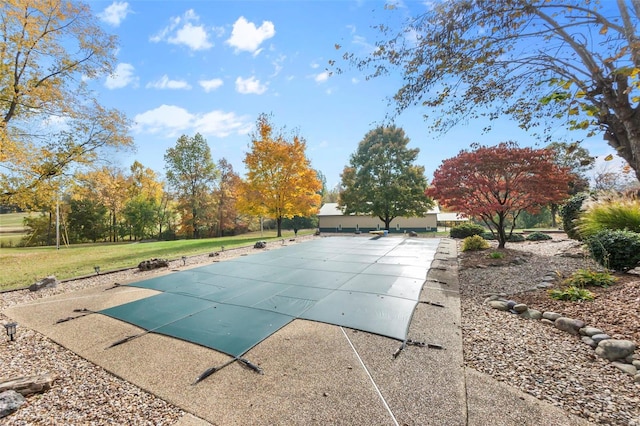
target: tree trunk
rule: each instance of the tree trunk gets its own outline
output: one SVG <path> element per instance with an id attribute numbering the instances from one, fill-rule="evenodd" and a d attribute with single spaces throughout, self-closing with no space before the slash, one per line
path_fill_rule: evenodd
<path id="1" fill-rule="evenodd" d="M 51 238 L 52 220 L 52 213 L 53 212 L 49 211 L 49 221 L 47 229 L 47 240 L 46 244 L 47 246 L 52 245 L 51 242 Z"/>
<path id="2" fill-rule="evenodd" d="M 505 248 L 506 243 L 505 222 L 505 218 L 504 214 L 498 214 L 498 227 L 497 232 L 498 244 L 498 248 L 503 249 L 501 248 Z"/>
<path id="3" fill-rule="evenodd" d="M 277 219 L 277 237 L 281 237 L 282 236 L 281 232 L 282 220 L 282 216 L 279 216 Z"/>
<path id="4" fill-rule="evenodd" d="M 559 207 L 557 204 L 553 203 L 550 205 L 551 217 L 551 225 L 554 229 L 557 228 L 557 222 L 556 218 L 558 211 Z"/>
<path id="5" fill-rule="evenodd" d="M 623 158 L 635 172 L 636 177 L 640 180 L 640 122 L 638 115 L 638 111 L 633 108 L 629 108 L 626 104 L 621 106 L 617 101 L 616 97 L 611 94 L 610 98 L 606 98 L 607 102 L 615 114 L 608 113 L 599 119 L 600 123 L 605 124 L 606 130 L 604 133 L 604 138 L 611 147 L 615 149 L 619 156 Z"/>

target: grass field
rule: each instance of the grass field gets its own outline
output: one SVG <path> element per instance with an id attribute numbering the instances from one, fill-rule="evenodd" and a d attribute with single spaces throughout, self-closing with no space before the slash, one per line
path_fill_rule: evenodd
<path id="1" fill-rule="evenodd" d="M 58 279 L 77 277 L 94 273 L 94 266 L 99 266 L 102 272 L 121 268 L 137 266 L 141 261 L 153 258 L 177 259 L 183 256 L 208 253 L 218 251 L 224 246 L 225 250 L 235 247 L 252 245 L 257 241 L 263 240 L 267 241 L 275 239 L 276 231 L 265 231 L 263 236 L 256 232 L 233 237 L 193 240 L 187 240 L 135 243 L 107 243 L 74 245 L 67 247 L 61 247 L 59 251 L 54 247 L 6 248 L 0 249 L 0 291 L 24 287 L 52 274 Z M 293 238 L 293 231 L 283 231 L 283 238 Z M 308 234 L 314 231 L 299 231 L 299 235 Z"/>
<path id="2" fill-rule="evenodd" d="M 0 214 L 0 247 L 13 247 L 18 245 L 18 244 L 25 234 L 25 229 L 23 225 L 23 220 L 29 213 L 8 213 L 6 214 Z"/>

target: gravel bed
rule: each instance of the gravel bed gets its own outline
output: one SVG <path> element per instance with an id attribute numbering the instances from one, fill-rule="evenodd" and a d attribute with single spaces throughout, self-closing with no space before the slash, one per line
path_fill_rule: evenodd
<path id="1" fill-rule="evenodd" d="M 579 257 L 575 242 L 555 236 L 553 241 L 506 244 L 508 249 L 519 251 L 524 264 L 510 266 L 465 266 L 464 254 L 460 255 L 461 268 L 460 273 L 463 337 L 465 365 L 490 375 L 499 380 L 572 413 L 599 424 L 640 426 L 640 385 L 606 361 L 596 356 L 593 350 L 578 338 L 535 320 L 528 320 L 490 308 L 482 303 L 489 293 L 506 293 L 518 302 L 533 294 L 526 302 L 534 309 L 542 308 L 532 303 L 544 300 L 545 290 L 531 291 L 549 271 L 554 271 L 565 277 L 577 269 L 595 266 L 589 260 Z M 638 308 L 628 290 L 617 292 L 610 291 L 597 300 L 609 309 L 597 309 L 601 323 L 618 325 L 617 331 L 630 330 L 618 337 L 633 338 L 639 323 Z M 593 309 L 593 305 L 581 304 L 582 312 Z M 572 252 L 575 257 L 565 257 L 562 253 Z M 557 303 L 554 308 L 559 312 L 560 307 Z M 568 314 L 581 312 L 569 310 Z M 632 286 L 637 292 L 640 286 Z M 581 315 L 588 321 L 591 317 Z M 635 293 L 635 298 L 640 297 L 640 293 Z"/>

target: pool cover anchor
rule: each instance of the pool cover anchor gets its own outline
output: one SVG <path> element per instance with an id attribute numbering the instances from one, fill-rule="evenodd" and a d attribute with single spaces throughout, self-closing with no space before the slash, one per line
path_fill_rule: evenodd
<path id="1" fill-rule="evenodd" d="M 87 316 L 93 313 L 98 313 L 95 311 L 93 311 L 86 308 L 83 308 L 79 309 L 74 309 L 73 312 L 80 312 L 83 314 L 75 316 L 70 316 L 65 318 L 59 319 L 54 324 L 58 324 L 69 321 L 86 316 Z"/>
<path id="2" fill-rule="evenodd" d="M 431 305 L 433 306 L 440 307 L 444 308 L 446 306 L 441 303 L 437 302 L 422 300 L 418 303 Z"/>
<path id="3" fill-rule="evenodd" d="M 396 350 L 392 356 L 394 360 L 399 356 L 402 351 L 408 346 L 427 347 L 425 348 L 444 350 L 444 348 L 442 345 L 417 341 L 410 339 L 406 339 L 408 340 L 403 341 L 400 347 Z"/>
<path id="4" fill-rule="evenodd" d="M 246 359 L 241 357 L 235 357 L 222 365 L 218 367 L 218 366 L 211 367 L 206 370 L 196 378 L 196 380 L 192 383 L 192 387 L 210 376 L 218 371 L 219 371 L 237 361 L 244 367 L 249 369 L 259 374 L 264 374 L 262 369 L 258 366 L 252 363 Z"/>

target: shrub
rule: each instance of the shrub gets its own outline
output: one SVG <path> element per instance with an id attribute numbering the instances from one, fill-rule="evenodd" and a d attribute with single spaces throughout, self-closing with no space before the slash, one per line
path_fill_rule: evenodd
<path id="1" fill-rule="evenodd" d="M 502 259 L 504 257 L 504 253 L 500 252 L 494 252 L 490 253 L 489 257 L 493 259 Z"/>
<path id="2" fill-rule="evenodd" d="M 475 235 L 464 238 L 462 246 L 462 251 L 476 251 L 486 249 L 490 247 L 486 240 L 479 235 Z"/>
<path id="3" fill-rule="evenodd" d="M 569 278 L 564 281 L 565 284 L 571 286 L 579 286 L 583 287 L 588 286 L 608 287 L 616 282 L 617 278 L 607 272 L 600 272 L 584 269 L 580 269 L 573 273 Z"/>
<path id="4" fill-rule="evenodd" d="M 476 235 L 480 235 L 485 232 L 485 228 L 480 225 L 469 223 L 464 224 L 453 227 L 450 231 L 450 238 L 458 238 L 463 239 L 467 237 Z"/>
<path id="5" fill-rule="evenodd" d="M 551 298 L 555 300 L 574 301 L 592 301 L 595 297 L 593 293 L 586 289 L 574 286 L 570 286 L 563 290 L 555 289 L 549 290 L 548 294 Z"/>
<path id="6" fill-rule="evenodd" d="M 594 259 L 601 265 L 607 268 L 617 271 L 626 271 L 637 266 L 640 259 L 640 234 L 634 232 L 623 230 L 603 230 L 590 237 L 586 242 L 590 252 Z"/>
<path id="7" fill-rule="evenodd" d="M 638 201 L 626 199 L 619 199 L 615 200 L 606 200 L 593 203 L 584 211 L 576 221 L 576 228 L 582 238 L 586 239 L 605 229 L 618 230 L 628 230 L 636 233 L 640 232 L 640 204 Z"/>
<path id="8" fill-rule="evenodd" d="M 490 231 L 485 231 L 487 232 L 484 232 L 480 235 L 486 240 L 496 240 L 496 238 L 492 232 Z"/>
<path id="9" fill-rule="evenodd" d="M 521 234 L 511 234 L 511 235 L 507 237 L 507 242 L 523 242 L 525 241 L 525 237 Z"/>
<path id="10" fill-rule="evenodd" d="M 588 195 L 585 193 L 580 193 L 575 195 L 571 198 L 561 207 L 560 212 L 561 218 L 562 216 L 563 229 L 569 238 L 580 240 L 580 236 L 578 232 L 575 228 L 576 227 L 575 220 L 579 217 L 583 202 L 587 199 Z"/>
<path id="11" fill-rule="evenodd" d="M 537 231 L 528 235 L 525 239 L 528 241 L 535 241 L 550 240 L 553 238 L 547 234 Z"/>

